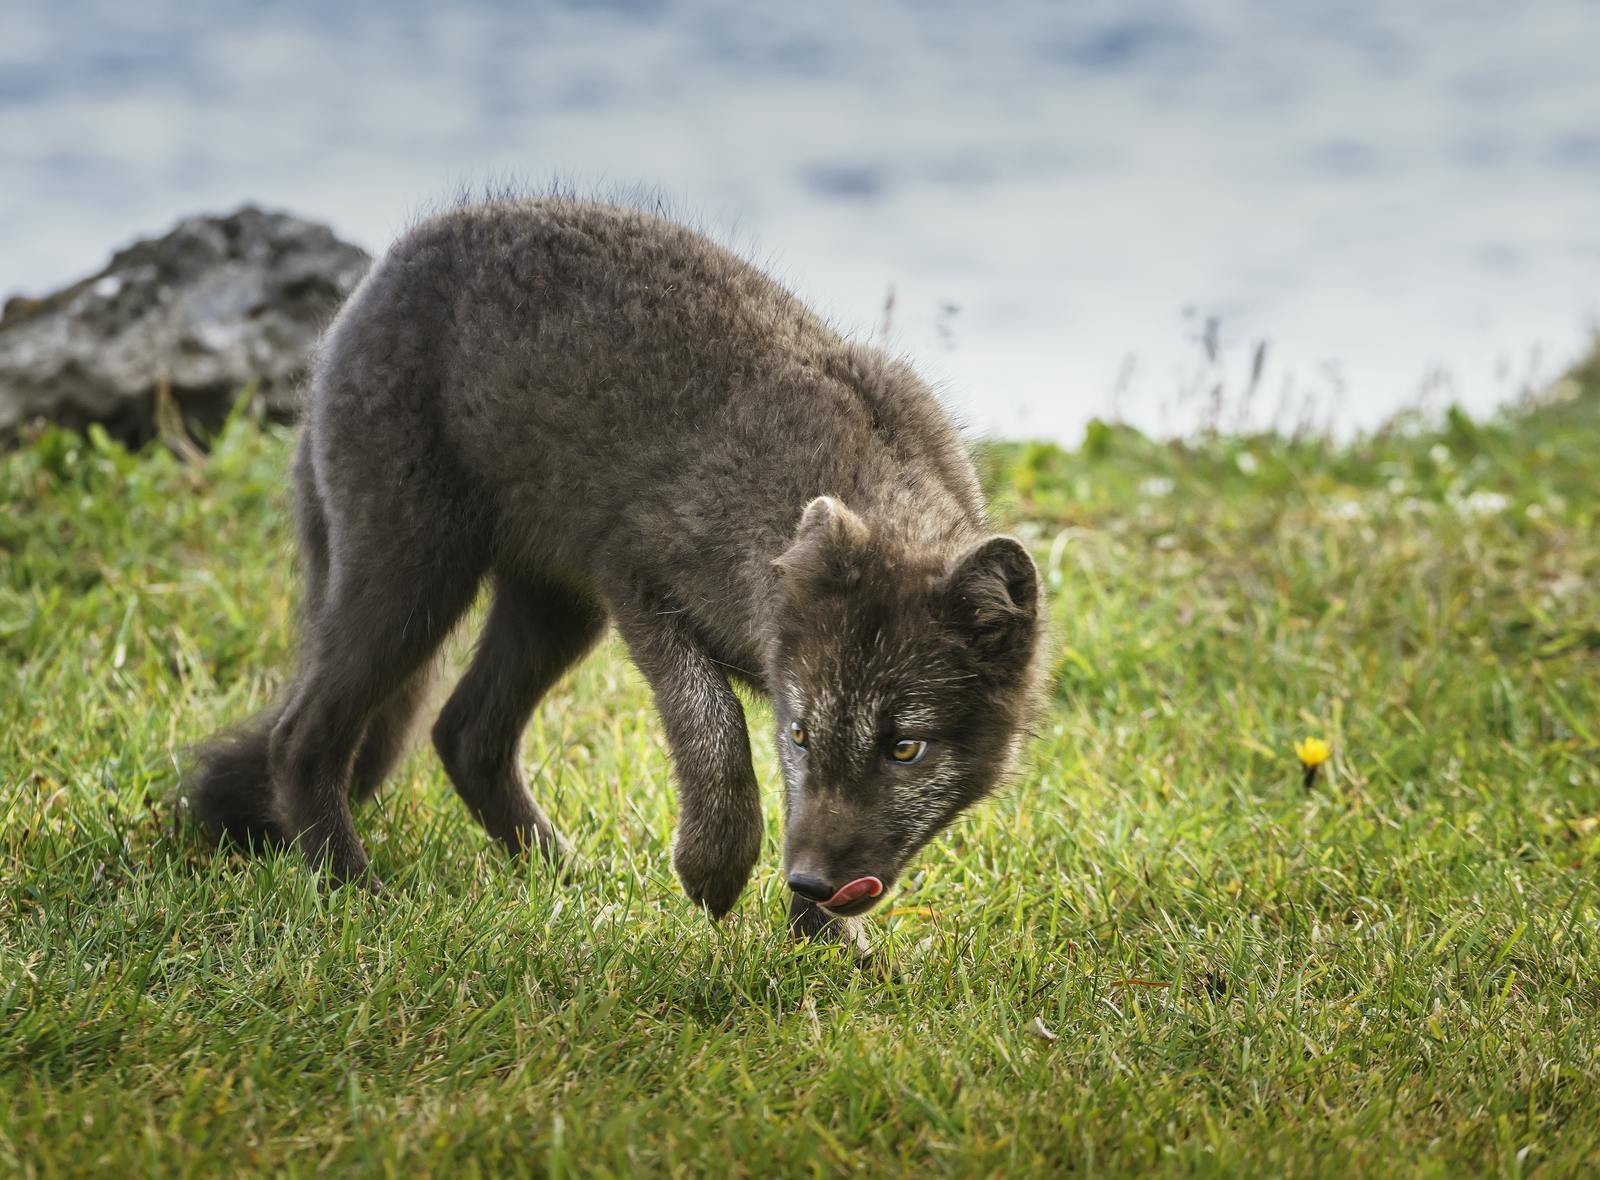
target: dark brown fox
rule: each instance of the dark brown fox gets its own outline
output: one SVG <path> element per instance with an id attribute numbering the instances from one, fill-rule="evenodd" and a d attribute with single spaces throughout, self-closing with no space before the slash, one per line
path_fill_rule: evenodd
<path id="1" fill-rule="evenodd" d="M 689 896 L 719 918 L 735 904 L 757 858 L 763 819 L 743 710 L 729 680 L 743 681 L 771 697 L 786 791 L 785 863 L 796 933 L 836 932 L 893 884 L 917 849 L 995 784 L 1017 747 L 1033 694 L 1042 595 L 1035 565 L 1017 540 L 988 534 L 978 479 L 950 419 L 910 367 L 838 335 L 768 276 L 693 231 L 641 211 L 555 198 L 492 202 L 444 213 L 407 232 L 374 267 L 330 327 L 313 374 L 293 474 L 305 613 L 294 682 L 271 714 L 209 743 L 185 791 L 196 815 L 214 831 L 247 843 L 293 842 L 338 881 L 371 880 L 350 803 L 375 792 L 400 755 L 438 648 L 490 576 L 494 595 L 473 661 L 432 728 L 433 742 L 457 790 L 490 835 L 557 861 L 567 849 L 519 773 L 519 737 L 539 700 L 611 622 L 652 687 L 675 764 L 680 814 L 673 861 Z"/>

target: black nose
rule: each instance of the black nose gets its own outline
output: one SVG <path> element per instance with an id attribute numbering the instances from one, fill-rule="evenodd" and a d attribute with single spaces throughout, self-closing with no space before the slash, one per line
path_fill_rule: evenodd
<path id="1" fill-rule="evenodd" d="M 790 874 L 787 879 L 788 886 L 794 893 L 813 901 L 822 902 L 833 896 L 836 891 L 819 878 L 805 873 L 796 872 Z"/>

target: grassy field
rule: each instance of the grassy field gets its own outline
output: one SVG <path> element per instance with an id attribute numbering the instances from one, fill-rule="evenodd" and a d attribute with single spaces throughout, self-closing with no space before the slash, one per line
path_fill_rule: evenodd
<path id="1" fill-rule="evenodd" d="M 458 805 L 430 752 L 418 751 L 360 825 L 388 893 L 323 892 L 297 861 L 217 852 L 175 825 L 166 803 L 184 747 L 269 701 L 289 662 L 294 595 L 284 490 L 289 434 L 237 422 L 202 466 L 53 433 L 0 461 L 0 1173 L 33 1176 L 242 1174 L 1021 1174 L 1567 1175 L 1600 1169 L 1600 362 L 1541 401 L 1489 422 L 1389 431 L 1354 444 L 1217 437 L 1173 447 L 1098 425 L 1078 452 L 1027 444 L 983 453 L 1001 516 L 1032 543 L 1052 586 L 1055 629 L 1051 709 L 1013 785 L 932 847 L 872 928 L 892 981 L 783 938 L 772 791 L 767 857 L 732 922 L 717 928 L 689 908 L 669 870 L 672 804 L 665 746 L 641 682 L 612 642 L 551 696 L 529 733 L 523 755 L 536 789 L 590 863 L 581 889 L 498 855 Z M 1334 757 L 1308 788 L 1292 744 L 1308 735 L 1329 741 Z M 776 783 L 766 711 L 753 709 L 763 781 Z"/>

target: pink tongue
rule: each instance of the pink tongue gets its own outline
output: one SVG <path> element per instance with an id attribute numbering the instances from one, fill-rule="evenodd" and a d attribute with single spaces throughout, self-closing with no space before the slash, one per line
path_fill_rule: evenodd
<path id="1" fill-rule="evenodd" d="M 831 897 L 821 904 L 830 907 L 843 907 L 864 897 L 878 897 L 883 891 L 882 882 L 876 877 L 868 876 L 851 881 L 843 886 Z"/>

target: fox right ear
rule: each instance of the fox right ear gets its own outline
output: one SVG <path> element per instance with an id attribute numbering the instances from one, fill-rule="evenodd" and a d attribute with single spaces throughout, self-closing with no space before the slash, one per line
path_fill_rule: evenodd
<path id="1" fill-rule="evenodd" d="M 846 580 L 857 567 L 856 556 L 868 541 L 869 531 L 864 521 L 838 499 L 823 494 L 811 500 L 802 512 L 792 543 L 773 563 L 784 574 L 811 574 L 836 580 Z"/>
<path id="2" fill-rule="evenodd" d="M 982 541 L 957 558 L 945 580 L 944 595 L 947 617 L 998 668 L 1020 668 L 1028 663 L 1037 637 L 1041 579 L 1028 551 L 1016 538 L 1000 535 Z"/>

